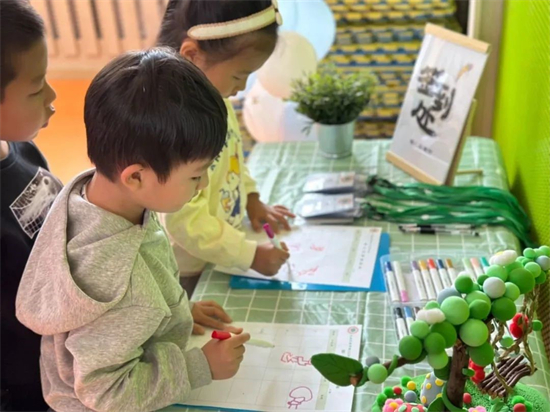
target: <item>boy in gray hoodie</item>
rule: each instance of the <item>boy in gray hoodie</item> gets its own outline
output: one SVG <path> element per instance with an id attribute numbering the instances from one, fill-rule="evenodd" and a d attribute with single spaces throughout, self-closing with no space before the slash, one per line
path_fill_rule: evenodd
<path id="1" fill-rule="evenodd" d="M 94 79 L 86 95 L 85 116 L 89 156 L 96 169 L 80 174 L 60 192 L 37 239 L 19 288 L 16 305 L 17 317 L 25 325 L 43 337 L 41 347 L 41 373 L 44 398 L 56 412 L 101 411 L 153 411 L 175 403 L 184 403 L 191 390 L 210 383 L 212 379 L 226 379 L 236 374 L 244 352 L 244 344 L 250 337 L 239 329 L 229 329 L 237 335 L 225 341 L 210 341 L 201 349 L 185 349 L 195 321 L 220 327 L 209 315 L 230 321 L 221 309 L 211 303 L 198 303 L 192 308 L 178 281 L 178 268 L 169 242 L 154 212 L 170 213 L 178 210 L 208 184 L 208 167 L 224 145 L 227 126 L 226 106 L 217 91 L 197 68 L 170 51 L 162 48 L 148 51 L 127 53 L 110 62 Z"/>

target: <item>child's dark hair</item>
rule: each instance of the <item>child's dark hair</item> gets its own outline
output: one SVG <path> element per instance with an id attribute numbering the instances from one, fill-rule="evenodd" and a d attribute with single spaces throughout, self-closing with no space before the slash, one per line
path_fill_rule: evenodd
<path id="1" fill-rule="evenodd" d="M 114 59 L 96 75 L 86 94 L 84 119 L 87 133 L 88 156 L 99 172 L 115 182 L 118 173 L 128 166 L 138 163 L 154 170 L 160 182 L 166 181 L 174 167 L 191 161 L 212 159 L 218 155 L 224 145 L 227 131 L 227 110 L 223 100 L 217 91 L 198 68 L 168 48 L 157 48 L 146 51 L 128 52 Z"/>
<path id="2" fill-rule="evenodd" d="M 182 43 L 187 37 L 187 32 L 191 27 L 202 24 L 221 23 L 249 16 L 264 10 L 272 4 L 272 0 L 217 0 L 213 1 L 203 0 L 170 0 L 161 25 L 161 30 L 156 43 L 161 46 L 167 46 L 179 51 Z M 276 42 L 278 25 L 274 22 L 270 25 L 254 32 L 222 39 L 198 41 L 199 46 L 208 56 L 211 61 L 217 62 L 226 60 L 236 55 L 248 46 L 272 52 Z"/>
<path id="3" fill-rule="evenodd" d="M 0 101 L 3 100 L 5 89 L 11 81 L 17 77 L 17 74 L 14 61 L 17 54 L 27 51 L 38 41 L 44 37 L 44 24 L 42 19 L 34 9 L 30 5 L 28 0 L 0 0 Z"/>

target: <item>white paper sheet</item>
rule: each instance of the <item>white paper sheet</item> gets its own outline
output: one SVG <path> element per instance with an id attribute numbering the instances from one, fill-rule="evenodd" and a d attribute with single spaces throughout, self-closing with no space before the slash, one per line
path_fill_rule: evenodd
<path id="1" fill-rule="evenodd" d="M 371 284 L 379 246 L 381 233 L 381 228 L 333 226 L 312 226 L 308 225 L 295 227 L 291 232 L 284 232 L 278 236 L 279 240 L 286 243 L 291 255 L 288 265 L 284 265 L 276 276 L 268 278 L 253 270 L 243 271 L 233 268 L 215 267 L 219 272 L 262 279 L 269 279 L 281 281 L 368 288 Z M 268 241 L 266 234 L 247 231 L 247 238 L 262 243 Z"/>
<path id="2" fill-rule="evenodd" d="M 228 380 L 214 381 L 211 385 L 192 391 L 190 399 L 185 405 L 251 411 L 276 412 L 294 410 L 311 411 L 350 412 L 352 407 L 354 388 L 350 386 L 346 387 L 338 387 L 325 380 L 310 363 L 311 356 L 318 353 L 336 353 L 346 357 L 358 358 L 361 338 L 361 325 L 355 325 L 290 325 L 263 323 L 242 323 L 234 326 L 243 327 L 253 338 L 273 343 L 274 348 L 263 348 L 247 345 L 244 359 L 236 376 Z M 193 336 L 190 342 L 190 347 L 201 347 L 210 339 L 209 334 L 202 336 Z"/>

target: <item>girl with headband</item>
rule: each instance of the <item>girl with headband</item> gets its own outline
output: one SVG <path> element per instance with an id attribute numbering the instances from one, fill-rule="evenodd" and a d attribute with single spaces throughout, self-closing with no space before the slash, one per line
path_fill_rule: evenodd
<path id="1" fill-rule="evenodd" d="M 262 66 L 274 50 L 277 40 L 277 31 L 282 19 L 275 0 L 171 0 L 167 7 L 157 44 L 177 49 L 180 54 L 200 68 L 225 99 L 229 115 L 227 139 L 225 147 L 210 167 L 210 185 L 178 212 L 163 216 L 164 223 L 172 241 L 182 277 L 182 285 L 191 293 L 201 272 L 207 263 L 247 270 L 251 268 L 267 276 L 275 275 L 290 256 L 285 245 L 280 250 L 268 242 L 259 244 L 246 239 L 240 228 L 247 213 L 254 230 L 261 231 L 263 224 L 268 223 L 277 234 L 280 227 L 290 229 L 287 218 L 295 216 L 284 206 L 269 206 L 261 202 L 254 181 L 245 165 L 238 122 L 232 106 L 227 99 L 245 88 L 248 76 Z"/>

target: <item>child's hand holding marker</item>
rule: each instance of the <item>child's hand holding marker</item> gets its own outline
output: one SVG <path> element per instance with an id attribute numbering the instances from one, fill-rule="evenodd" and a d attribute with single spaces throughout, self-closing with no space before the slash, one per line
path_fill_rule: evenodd
<path id="1" fill-rule="evenodd" d="M 268 244 L 262 244 L 257 246 L 256 253 L 251 268 L 264 275 L 269 276 L 273 276 L 277 274 L 282 266 L 290 257 L 287 246 L 278 240 L 270 225 L 267 223 L 263 225 L 263 227 L 271 242 Z"/>
<path id="2" fill-rule="evenodd" d="M 237 372 L 244 357 L 245 350 L 244 343 L 262 348 L 269 349 L 275 347 L 271 342 L 261 340 L 251 339 L 249 333 L 240 333 L 233 335 L 226 331 L 218 331 L 214 330 L 211 335 L 212 339 L 202 349 L 209 363 L 212 374 L 214 380 L 228 379 L 234 376 Z"/>
<path id="3" fill-rule="evenodd" d="M 233 336 L 229 333 L 225 332 L 214 332 L 211 340 L 201 348 L 209 364 L 212 375 L 212 379 L 217 380 L 229 379 L 237 373 L 244 356 L 245 350 L 244 344 L 250 340 L 250 335 L 247 333 L 240 333 Z"/>

